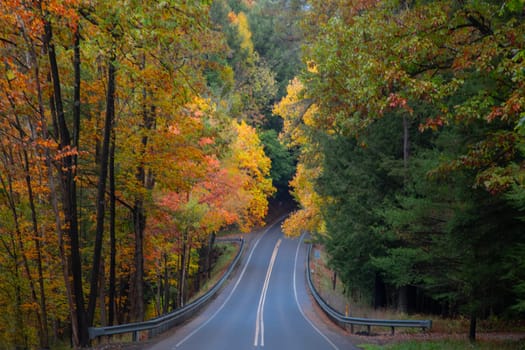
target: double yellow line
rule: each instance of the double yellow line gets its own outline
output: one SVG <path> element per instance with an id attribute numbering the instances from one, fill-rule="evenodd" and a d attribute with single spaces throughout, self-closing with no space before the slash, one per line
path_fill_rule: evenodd
<path id="1" fill-rule="evenodd" d="M 279 247 L 281 243 L 282 239 L 279 239 L 274 247 L 273 251 L 267 271 L 260 297 L 257 311 L 255 332 L 254 345 L 256 347 L 260 345 L 262 348 L 264 345 L 264 305 L 271 275 L 278 251 Z"/>

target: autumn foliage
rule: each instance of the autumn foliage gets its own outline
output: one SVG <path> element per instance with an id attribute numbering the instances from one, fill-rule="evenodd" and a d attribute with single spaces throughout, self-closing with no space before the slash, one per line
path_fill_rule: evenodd
<path id="1" fill-rule="evenodd" d="M 75 347 L 89 345 L 88 326 L 122 323 L 151 317 L 183 305 L 209 272 L 214 235 L 226 227 L 248 232 L 253 226 L 262 224 L 267 210 L 267 199 L 274 191 L 269 175 L 270 163 L 253 127 L 233 121 L 228 114 L 217 111 L 217 102 L 210 97 L 204 72 L 213 66 L 206 57 L 220 53 L 224 47 L 214 38 L 223 34 L 213 30 L 208 17 L 209 7 L 206 2 L 183 4 L 173 1 L 111 2 L 63 0 L 15 1 L 0 2 L 0 224 L 0 344 L 19 348 L 48 348 L 52 339 L 72 339 Z"/>

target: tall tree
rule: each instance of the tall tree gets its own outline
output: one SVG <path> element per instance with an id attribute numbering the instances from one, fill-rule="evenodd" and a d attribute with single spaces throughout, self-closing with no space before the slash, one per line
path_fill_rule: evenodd
<path id="1" fill-rule="evenodd" d="M 56 122 L 58 142 L 58 150 L 60 157 L 60 164 L 57 168 L 61 180 L 62 206 L 66 230 L 71 245 L 70 252 L 74 299 L 75 303 L 75 312 L 77 320 L 73 320 L 78 328 L 78 345 L 83 346 L 89 345 L 89 337 L 87 331 L 88 322 L 84 302 L 84 297 L 82 277 L 82 267 L 78 226 L 77 196 L 76 181 L 76 153 L 71 136 L 71 132 L 66 120 L 56 51 L 56 47 L 53 40 L 53 26 L 49 18 L 49 12 L 41 7 L 37 10 L 42 11 L 42 18 L 44 29 L 44 47 L 48 54 L 53 95 L 51 109 L 54 113 L 53 117 Z M 79 130 L 73 130 L 73 134 L 78 134 Z M 79 61 L 75 61 L 75 65 L 81 64 Z"/>

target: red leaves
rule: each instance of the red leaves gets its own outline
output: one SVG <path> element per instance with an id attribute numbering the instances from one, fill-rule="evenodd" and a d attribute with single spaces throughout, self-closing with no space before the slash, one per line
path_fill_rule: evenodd
<path id="1" fill-rule="evenodd" d="M 205 146 L 214 144 L 214 142 L 213 138 L 209 137 L 202 137 L 198 142 L 199 146 L 203 147 Z"/>
<path id="2" fill-rule="evenodd" d="M 503 109 L 500 107 L 496 107 L 493 107 L 491 112 L 486 118 L 488 122 L 491 122 L 498 118 L 502 117 L 503 115 Z"/>
<path id="3" fill-rule="evenodd" d="M 391 108 L 398 108 L 403 109 L 409 112 L 409 114 L 413 114 L 413 110 L 408 104 L 408 103 L 407 99 L 398 95 L 394 93 L 390 93 L 389 97 L 387 99 L 388 106 Z"/>
<path id="4" fill-rule="evenodd" d="M 506 120 L 514 120 L 520 117 L 520 114 L 523 110 L 523 106 L 525 103 L 525 97 L 521 96 L 520 92 L 516 90 L 516 92 L 512 94 L 502 106 L 494 106 L 491 112 L 487 115 L 486 119 L 488 122 L 492 122 L 497 119 Z"/>

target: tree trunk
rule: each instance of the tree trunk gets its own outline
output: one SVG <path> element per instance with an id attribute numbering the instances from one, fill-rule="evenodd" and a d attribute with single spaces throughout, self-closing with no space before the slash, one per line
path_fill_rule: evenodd
<path id="1" fill-rule="evenodd" d="M 110 256 L 109 279 L 108 325 L 113 325 L 115 316 L 116 304 L 115 306 L 116 284 L 116 234 L 115 230 L 116 212 L 116 197 L 115 193 L 116 189 L 115 180 L 115 134 L 113 130 L 109 161 L 109 175 L 110 209 Z"/>
<path id="2" fill-rule="evenodd" d="M 403 115 L 403 162 L 405 170 L 407 172 L 410 149 L 409 151 L 409 128 L 408 121 L 406 115 Z"/>
<path id="3" fill-rule="evenodd" d="M 189 289 L 189 284 L 188 280 L 190 268 L 191 260 L 191 234 L 188 234 L 188 240 L 187 247 L 186 260 L 185 275 L 185 279 L 183 280 L 185 288 L 184 299 L 184 304 L 185 306 L 185 302 L 189 299 L 190 290 Z"/>
<path id="4" fill-rule="evenodd" d="M 180 247 L 179 251 L 180 251 L 179 255 L 178 268 L 178 286 L 175 301 L 174 306 L 176 309 L 181 307 L 181 300 L 182 288 L 181 284 L 182 284 L 183 269 L 185 265 L 184 255 L 185 249 L 183 234 L 181 234 Z"/>
<path id="5" fill-rule="evenodd" d="M 39 304 L 40 314 L 37 319 L 39 323 L 39 335 L 40 347 L 43 349 L 49 349 L 48 321 L 45 290 L 45 282 L 43 273 L 41 245 L 40 242 L 41 237 L 38 225 L 37 215 L 35 206 L 30 173 L 28 157 L 27 153 L 24 149 L 23 154 L 25 163 L 26 179 L 26 183 L 28 191 L 29 201 L 31 213 L 33 230 L 33 240 L 35 245 L 38 280 L 39 292 L 40 296 L 38 304 Z M 36 300 L 36 294 L 33 290 L 34 297 Z"/>
<path id="6" fill-rule="evenodd" d="M 143 255 L 144 243 L 144 232 L 146 224 L 146 217 L 144 207 L 144 198 L 142 194 L 138 194 L 133 207 L 133 217 L 135 240 L 134 262 L 135 266 L 134 274 L 132 278 L 132 308 L 131 313 L 134 320 L 139 321 L 144 320 L 145 307 L 144 292 L 144 259 Z M 138 183 L 142 185 L 144 189 L 151 190 L 154 185 L 154 180 L 150 173 L 147 173 L 144 159 L 146 155 L 148 143 L 148 137 L 147 132 L 155 127 L 155 107 L 148 105 L 148 93 L 145 86 L 142 91 L 143 103 L 143 119 L 144 135 L 141 141 L 141 158 L 136 170 L 136 178 Z M 146 58 L 143 54 L 142 61 L 142 69 L 146 68 Z"/>
<path id="7" fill-rule="evenodd" d="M 380 308 L 386 306 L 386 298 L 385 285 L 378 272 L 375 276 L 374 287 L 374 307 L 375 309 Z"/>
<path id="8" fill-rule="evenodd" d="M 106 111 L 102 149 L 100 156 L 100 165 L 99 178 L 97 190 L 96 209 L 96 232 L 90 288 L 89 302 L 88 307 L 88 325 L 93 325 L 97 294 L 101 261 L 106 203 L 105 199 L 111 138 L 115 111 L 115 58 L 114 56 L 109 59 L 108 76 L 108 84 L 106 104 Z"/>
<path id="9" fill-rule="evenodd" d="M 402 312 L 403 313 L 407 313 L 408 311 L 408 287 L 406 286 L 402 286 L 398 288 L 398 300 L 397 307 L 398 311 Z"/>
<path id="10" fill-rule="evenodd" d="M 106 277 L 105 276 L 105 261 L 103 257 L 101 257 L 100 262 L 99 284 L 100 288 L 98 289 L 99 291 L 100 316 L 100 325 L 104 328 L 107 324 L 107 318 L 105 300 L 106 299 L 105 290 L 104 286 Z"/>
<path id="11" fill-rule="evenodd" d="M 185 303 L 185 295 L 186 289 L 185 291 L 186 269 L 186 262 L 187 256 L 186 252 L 187 248 L 187 233 L 183 233 L 181 259 L 180 273 L 179 284 L 179 307 L 183 307 Z"/>
<path id="12" fill-rule="evenodd" d="M 136 200 L 133 210 L 133 218 L 135 238 L 134 263 L 135 270 L 133 275 L 131 289 L 131 316 L 133 321 L 143 321 L 145 316 L 144 293 L 144 261 L 143 254 L 144 240 L 145 218 L 142 200 Z"/>
<path id="13" fill-rule="evenodd" d="M 70 241 L 71 276 L 72 278 L 74 299 L 77 318 L 78 334 L 78 344 L 83 347 L 87 347 L 89 344 L 88 325 L 84 302 L 84 296 L 82 284 L 82 270 L 78 224 L 76 189 L 76 184 L 75 180 L 76 172 L 76 166 L 75 157 L 69 154 L 62 157 L 61 163 L 58 167 L 58 171 L 61 176 L 62 198 L 62 208 L 64 216 L 65 225 Z M 59 152 L 71 152 L 71 140 L 65 117 L 62 99 L 61 86 L 59 76 L 59 72 L 53 40 L 52 28 L 50 23 L 44 18 L 44 28 L 45 32 L 44 41 L 44 45 L 47 50 L 50 66 L 51 77 L 53 89 L 53 104 L 56 115 L 55 117 L 58 129 L 59 143 Z"/>
<path id="14" fill-rule="evenodd" d="M 207 272 L 207 278 L 209 279 L 211 278 L 212 262 L 212 254 L 213 252 L 216 235 L 217 234 L 213 233 L 210 236 L 208 249 L 207 260 L 207 268 L 206 266 Z"/>
<path id="15" fill-rule="evenodd" d="M 52 171 L 51 162 L 51 158 L 48 150 L 46 150 L 46 163 L 48 171 L 48 181 L 50 190 L 51 202 L 54 214 L 55 214 L 55 223 L 58 239 L 59 254 L 61 262 L 63 278 L 64 278 L 66 291 L 66 296 L 68 301 L 71 321 L 72 335 L 75 348 L 79 346 L 79 333 L 76 309 L 75 309 L 74 304 L 73 293 L 71 289 L 70 276 L 69 261 L 66 256 L 63 235 L 61 217 L 58 206 L 58 195 Z"/>
<path id="16" fill-rule="evenodd" d="M 163 253 L 164 267 L 164 280 L 163 284 L 164 290 L 163 296 L 162 313 L 165 314 L 167 313 L 169 308 L 170 294 L 169 272 L 168 265 L 168 260 L 167 253 Z"/>
<path id="17" fill-rule="evenodd" d="M 201 242 L 200 246 L 197 250 L 198 254 L 198 270 L 193 283 L 195 292 L 199 290 L 203 280 L 205 281 L 208 277 L 208 269 L 210 265 L 211 258 L 210 249 L 210 243 L 211 237 L 205 242 Z"/>
<path id="18" fill-rule="evenodd" d="M 58 204 L 58 195 L 53 174 L 50 153 L 48 148 L 44 149 L 45 157 L 45 162 L 48 172 L 47 176 L 50 193 L 51 205 L 55 218 L 55 223 L 58 239 L 59 255 L 61 262 L 63 277 L 65 283 L 66 295 L 68 302 L 72 327 L 73 339 L 78 340 L 78 323 L 70 284 L 69 263 L 66 257 L 64 247 L 62 226 Z M 43 95 L 40 80 L 40 72 L 36 52 L 32 41 L 29 46 L 31 47 L 31 56 L 33 61 L 35 74 L 35 81 L 37 90 L 39 117 L 42 125 L 46 125 L 46 119 Z M 42 139 L 47 140 L 49 137 L 47 128 L 42 128 Z M 54 101 L 50 97 L 50 105 L 54 121 L 55 115 Z M 45 305 L 45 298 L 40 304 Z M 44 294 L 41 291 L 41 299 Z M 46 320 L 47 316 L 42 319 Z"/>
<path id="19" fill-rule="evenodd" d="M 21 279 L 20 273 L 18 267 L 17 255 L 16 252 L 14 256 L 15 270 L 15 280 L 16 278 L 15 287 L 16 310 L 17 310 L 15 317 L 16 321 L 16 328 L 15 345 L 17 350 L 28 349 L 26 333 L 25 326 L 23 320 L 22 302 L 20 281 Z M 19 346 L 22 342 L 25 346 Z"/>
<path id="20" fill-rule="evenodd" d="M 79 144 L 80 128 L 81 106 L 80 92 L 81 82 L 81 71 L 80 48 L 80 31 L 79 26 L 77 26 L 74 35 L 74 57 L 73 61 L 74 67 L 74 93 L 73 100 L 74 98 L 73 111 L 73 147 L 78 149 Z M 75 164 L 78 157 L 75 154 Z"/>
<path id="21" fill-rule="evenodd" d="M 477 321 L 477 317 L 475 312 L 472 312 L 470 317 L 469 334 L 469 338 L 470 342 L 475 342 L 476 338 L 476 331 Z"/>

